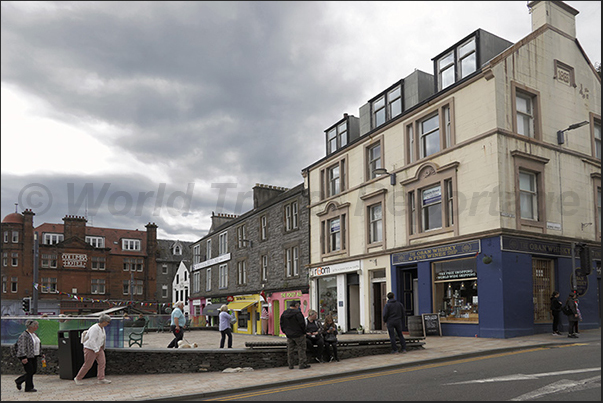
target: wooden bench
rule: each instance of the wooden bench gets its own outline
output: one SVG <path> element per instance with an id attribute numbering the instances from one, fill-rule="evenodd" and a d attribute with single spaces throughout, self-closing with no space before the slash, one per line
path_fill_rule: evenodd
<path id="1" fill-rule="evenodd" d="M 133 345 L 139 345 L 142 349 L 143 337 L 144 333 L 147 327 L 145 323 L 145 326 L 141 327 L 133 328 L 136 329 L 140 329 L 138 330 L 132 330 L 129 335 L 129 340 L 128 343 L 130 348 Z"/>
<path id="2" fill-rule="evenodd" d="M 340 347 L 365 346 L 376 346 L 389 345 L 390 341 L 389 338 L 378 337 L 380 338 L 361 338 L 349 340 L 338 340 L 337 345 Z M 250 348 L 286 348 L 287 344 L 286 340 L 280 340 L 276 341 L 256 342 L 245 342 L 245 347 Z M 423 349 L 425 344 L 424 337 L 404 337 L 408 349 Z"/>

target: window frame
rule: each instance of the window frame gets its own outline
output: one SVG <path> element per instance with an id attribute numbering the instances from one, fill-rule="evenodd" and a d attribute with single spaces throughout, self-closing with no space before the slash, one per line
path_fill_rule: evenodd
<path id="1" fill-rule="evenodd" d="M 101 278 L 102 279 L 98 279 L 92 278 L 91 281 L 91 294 L 99 295 L 103 295 L 106 294 L 106 280 Z"/>
<path id="2" fill-rule="evenodd" d="M 595 236 L 597 241 L 601 243 L 601 234 L 602 230 L 601 225 L 601 173 L 597 172 L 590 175 L 593 181 L 593 189 L 594 205 L 595 209 L 594 213 L 595 217 Z"/>
<path id="3" fill-rule="evenodd" d="M 601 115 L 595 114 L 591 112 L 589 114 L 590 129 L 591 143 L 591 152 L 593 157 L 601 160 Z M 598 140 L 597 137 L 597 126 L 598 128 Z M 596 154 L 598 150 L 598 155 Z"/>
<path id="4" fill-rule="evenodd" d="M 141 249 L 141 240 L 139 239 L 127 238 L 123 238 L 122 241 L 122 250 L 125 251 L 140 251 Z"/>
<path id="5" fill-rule="evenodd" d="M 518 83 L 512 80 L 511 85 L 511 97 L 512 131 L 518 135 L 527 138 L 531 138 L 542 142 L 541 112 L 540 99 L 541 99 L 540 92 Z M 532 126 L 534 132 L 532 136 L 527 136 L 518 132 L 518 122 L 517 99 L 518 93 L 525 97 L 531 98 L 533 119 Z"/>
<path id="6" fill-rule="evenodd" d="M 86 236 L 85 239 L 87 243 L 96 248 L 104 248 L 105 246 L 105 238 L 100 236 Z"/>
<path id="7" fill-rule="evenodd" d="M 268 279 L 268 256 L 269 255 L 265 254 L 260 256 L 260 266 L 261 270 L 260 273 L 260 277 L 262 282 L 266 282 Z"/>
<path id="8" fill-rule="evenodd" d="M 212 240 L 211 238 L 206 241 L 206 260 L 208 260 L 212 258 Z"/>
<path id="9" fill-rule="evenodd" d="M 267 217 L 266 215 L 262 215 L 261 217 L 260 215 L 260 241 L 264 241 L 268 239 L 268 222 Z"/>
<path id="10" fill-rule="evenodd" d="M 193 264 L 196 264 L 201 263 L 200 247 L 201 249 L 200 243 L 193 245 Z"/>
<path id="11" fill-rule="evenodd" d="M 405 124 L 404 140 L 406 165 L 409 165 L 425 159 L 430 158 L 452 147 L 456 144 L 455 116 L 455 99 L 452 97 L 445 100 L 434 107 L 417 116 Z M 422 131 L 422 124 L 428 120 L 432 119 L 437 114 L 439 143 L 439 147 L 438 151 L 425 155 L 422 138 L 426 136 Z M 430 133 L 436 132 L 433 129 Z"/>
<path id="12" fill-rule="evenodd" d="M 219 270 L 219 289 L 224 289 L 228 287 L 228 264 L 220 264 L 218 268 Z"/>
<path id="13" fill-rule="evenodd" d="M 406 216 L 407 232 L 408 242 L 417 239 L 439 234 L 452 232 L 457 237 L 459 233 L 458 217 L 457 182 L 457 169 L 460 164 L 456 161 L 438 168 L 436 163 L 427 162 L 418 167 L 415 176 L 406 180 L 401 183 L 407 195 L 406 201 L 409 212 Z M 422 191 L 435 187 L 440 185 L 441 197 L 440 201 L 441 205 L 441 227 L 425 230 L 423 222 L 423 216 Z"/>
<path id="14" fill-rule="evenodd" d="M 327 143 L 327 155 L 331 154 L 335 152 L 345 146 L 349 143 L 349 131 L 348 118 L 343 119 L 331 127 L 325 130 L 325 134 Z M 344 130 L 341 126 L 345 126 Z M 334 149 L 331 147 L 334 145 Z"/>
<path id="15" fill-rule="evenodd" d="M 340 204 L 334 201 L 327 204 L 323 212 L 317 213 L 320 219 L 320 227 L 321 235 L 320 239 L 321 245 L 321 256 L 323 259 L 331 256 L 349 255 L 349 209 L 350 203 L 344 203 Z M 329 223 L 336 218 L 340 218 L 340 228 L 341 234 L 340 236 L 341 248 L 337 250 L 333 250 L 331 247 L 331 237 L 327 232 L 327 228 L 330 227 Z"/>
<path id="16" fill-rule="evenodd" d="M 228 253 L 228 233 L 229 232 L 225 231 L 221 233 L 220 233 L 218 237 L 219 243 L 219 254 L 220 256 Z"/>
<path id="17" fill-rule="evenodd" d="M 369 181 L 380 176 L 375 174 L 373 170 L 384 167 L 384 147 L 383 136 L 380 136 L 375 139 L 364 146 L 365 170 L 365 181 Z M 372 152 L 375 148 L 379 147 L 379 156 L 375 157 Z"/>
<path id="18" fill-rule="evenodd" d="M 211 271 L 212 273 L 211 267 L 207 267 L 209 268 L 206 268 L 206 278 L 205 291 L 211 291 Z"/>
<path id="19" fill-rule="evenodd" d="M 246 224 L 241 224 L 236 228 L 237 232 L 237 245 L 239 249 L 243 249 L 247 247 L 247 242 L 243 242 L 248 239 L 246 239 Z"/>
<path id="20" fill-rule="evenodd" d="M 247 283 L 247 262 L 246 258 L 241 260 L 237 261 L 237 285 L 240 286 L 245 286 Z"/>
<path id="21" fill-rule="evenodd" d="M 297 200 L 284 204 L 284 214 L 285 220 L 284 227 L 286 232 L 287 232 L 299 229 L 299 204 Z"/>
<path id="22" fill-rule="evenodd" d="M 44 246 L 45 245 L 54 245 L 59 243 L 63 241 L 64 239 L 64 234 L 56 233 L 44 233 L 42 238 Z"/>
<path id="23" fill-rule="evenodd" d="M 339 159 L 330 163 L 320 170 L 321 184 L 321 199 L 327 199 L 339 195 L 347 191 L 348 187 L 348 174 L 347 176 L 348 162 L 347 155 Z M 331 181 L 329 177 L 329 172 L 337 166 L 339 167 L 339 192 L 335 193 L 331 193 Z"/>
<path id="24" fill-rule="evenodd" d="M 522 152 L 522 151 L 515 150 L 510 153 L 514 161 L 514 181 L 515 203 L 515 211 L 516 225 L 517 229 L 537 228 L 546 234 L 546 220 L 545 165 L 548 163 L 549 159 Z M 536 220 L 530 219 L 525 219 L 521 217 L 520 193 L 520 171 L 536 174 L 536 178 L 537 202 L 536 202 L 538 218 Z"/>
<path id="25" fill-rule="evenodd" d="M 401 80 L 391 86 L 370 100 L 369 101 L 370 108 L 371 126 L 372 129 L 379 127 L 395 118 L 403 113 L 404 109 L 403 86 L 403 80 Z M 397 103 L 399 101 L 399 113 L 394 114 L 393 109 L 393 105 Z M 380 121 L 377 117 L 378 113 L 383 113 L 383 121 Z M 392 95 L 394 91 L 398 91 L 398 96 Z"/>

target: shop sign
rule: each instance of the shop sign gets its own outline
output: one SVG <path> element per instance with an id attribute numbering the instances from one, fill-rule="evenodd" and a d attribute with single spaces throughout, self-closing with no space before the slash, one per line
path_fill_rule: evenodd
<path id="1" fill-rule="evenodd" d="M 300 291 L 292 291 L 290 292 L 281 292 L 280 295 L 282 299 L 284 299 L 297 298 L 302 296 L 302 292 Z"/>
<path id="2" fill-rule="evenodd" d="M 475 240 L 454 244 L 441 246 L 410 251 L 397 253 L 392 254 L 392 265 L 402 264 L 404 263 L 436 259 L 454 256 L 473 255 L 480 252 L 480 240 Z"/>
<path id="3" fill-rule="evenodd" d="M 227 299 L 228 302 L 232 302 L 234 301 L 234 297 L 232 296 L 228 296 Z"/>
<path id="4" fill-rule="evenodd" d="M 351 262 L 341 263 L 327 266 L 323 266 L 310 269 L 310 277 L 317 277 L 324 276 L 333 275 L 350 272 L 355 272 L 361 269 L 361 261 L 353 261 Z"/>
<path id="5" fill-rule="evenodd" d="M 449 270 L 443 269 L 440 271 L 436 271 L 435 276 L 435 281 L 448 280 L 454 280 L 468 278 L 472 278 L 477 277 L 476 269 L 471 269 Z"/>
<path id="6" fill-rule="evenodd" d="M 441 188 L 442 187 L 439 186 L 423 191 L 422 197 L 423 199 L 423 206 L 442 201 L 441 200 Z"/>
<path id="7" fill-rule="evenodd" d="M 231 254 L 230 253 L 226 253 L 215 258 L 209 259 L 203 262 L 199 263 L 193 265 L 193 271 L 197 270 L 220 263 L 230 260 L 231 256 Z"/>
<path id="8" fill-rule="evenodd" d="M 571 257 L 571 245 L 566 243 L 554 243 L 516 237 L 502 236 L 501 243 L 501 250 L 533 254 L 559 256 L 564 256 Z"/>
<path id="9" fill-rule="evenodd" d="M 85 268 L 88 258 L 87 254 L 66 253 L 62 253 L 62 263 L 64 267 L 78 267 Z"/>
<path id="10" fill-rule="evenodd" d="M 583 296 L 587 293 L 588 289 L 588 276 L 584 275 L 579 267 L 577 268 L 576 269 L 576 280 L 577 290 L 576 290 L 579 297 Z M 573 284 L 573 274 L 574 273 L 570 274 L 570 284 Z"/>
<path id="11" fill-rule="evenodd" d="M 256 295 L 250 295 L 236 296 L 234 297 L 234 301 L 228 301 L 230 302 L 234 302 L 253 301 L 258 301 L 259 299 L 259 294 L 254 294 Z"/>

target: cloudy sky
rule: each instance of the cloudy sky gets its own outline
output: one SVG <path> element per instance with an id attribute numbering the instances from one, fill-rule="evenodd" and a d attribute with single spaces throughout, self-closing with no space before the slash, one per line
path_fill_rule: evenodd
<path id="1" fill-rule="evenodd" d="M 33 224 L 60 223 L 66 214 L 88 216 L 88 225 L 143 230 L 148 221 L 158 224 L 160 239 L 198 240 L 209 230 L 211 213 L 241 214 L 252 208 L 251 189 L 257 183 L 291 187 L 303 182 L 300 171 L 325 155 L 324 131 L 346 113 L 357 116 L 359 107 L 388 86 L 418 69 L 432 74 L 432 58 L 479 27 L 514 43 L 531 32 L 531 19 L 525 1 L 445 2 L 339 2 L 1 2 L 1 216 L 30 207 L 36 214 Z M 601 61 L 601 1 L 566 1 L 577 10 L 577 37 L 593 64 Z"/>

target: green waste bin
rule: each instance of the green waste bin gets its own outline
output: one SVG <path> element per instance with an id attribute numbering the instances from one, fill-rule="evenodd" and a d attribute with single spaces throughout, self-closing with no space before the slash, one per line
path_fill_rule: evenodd
<path id="1" fill-rule="evenodd" d="M 81 335 L 86 329 L 71 329 L 69 330 L 62 330 L 58 331 L 58 355 L 59 373 L 60 379 L 66 379 L 73 380 L 76 376 L 84 362 L 84 357 L 83 346 L 81 342 Z M 97 377 L 97 362 L 95 361 L 93 365 L 84 377 L 84 378 Z"/>

